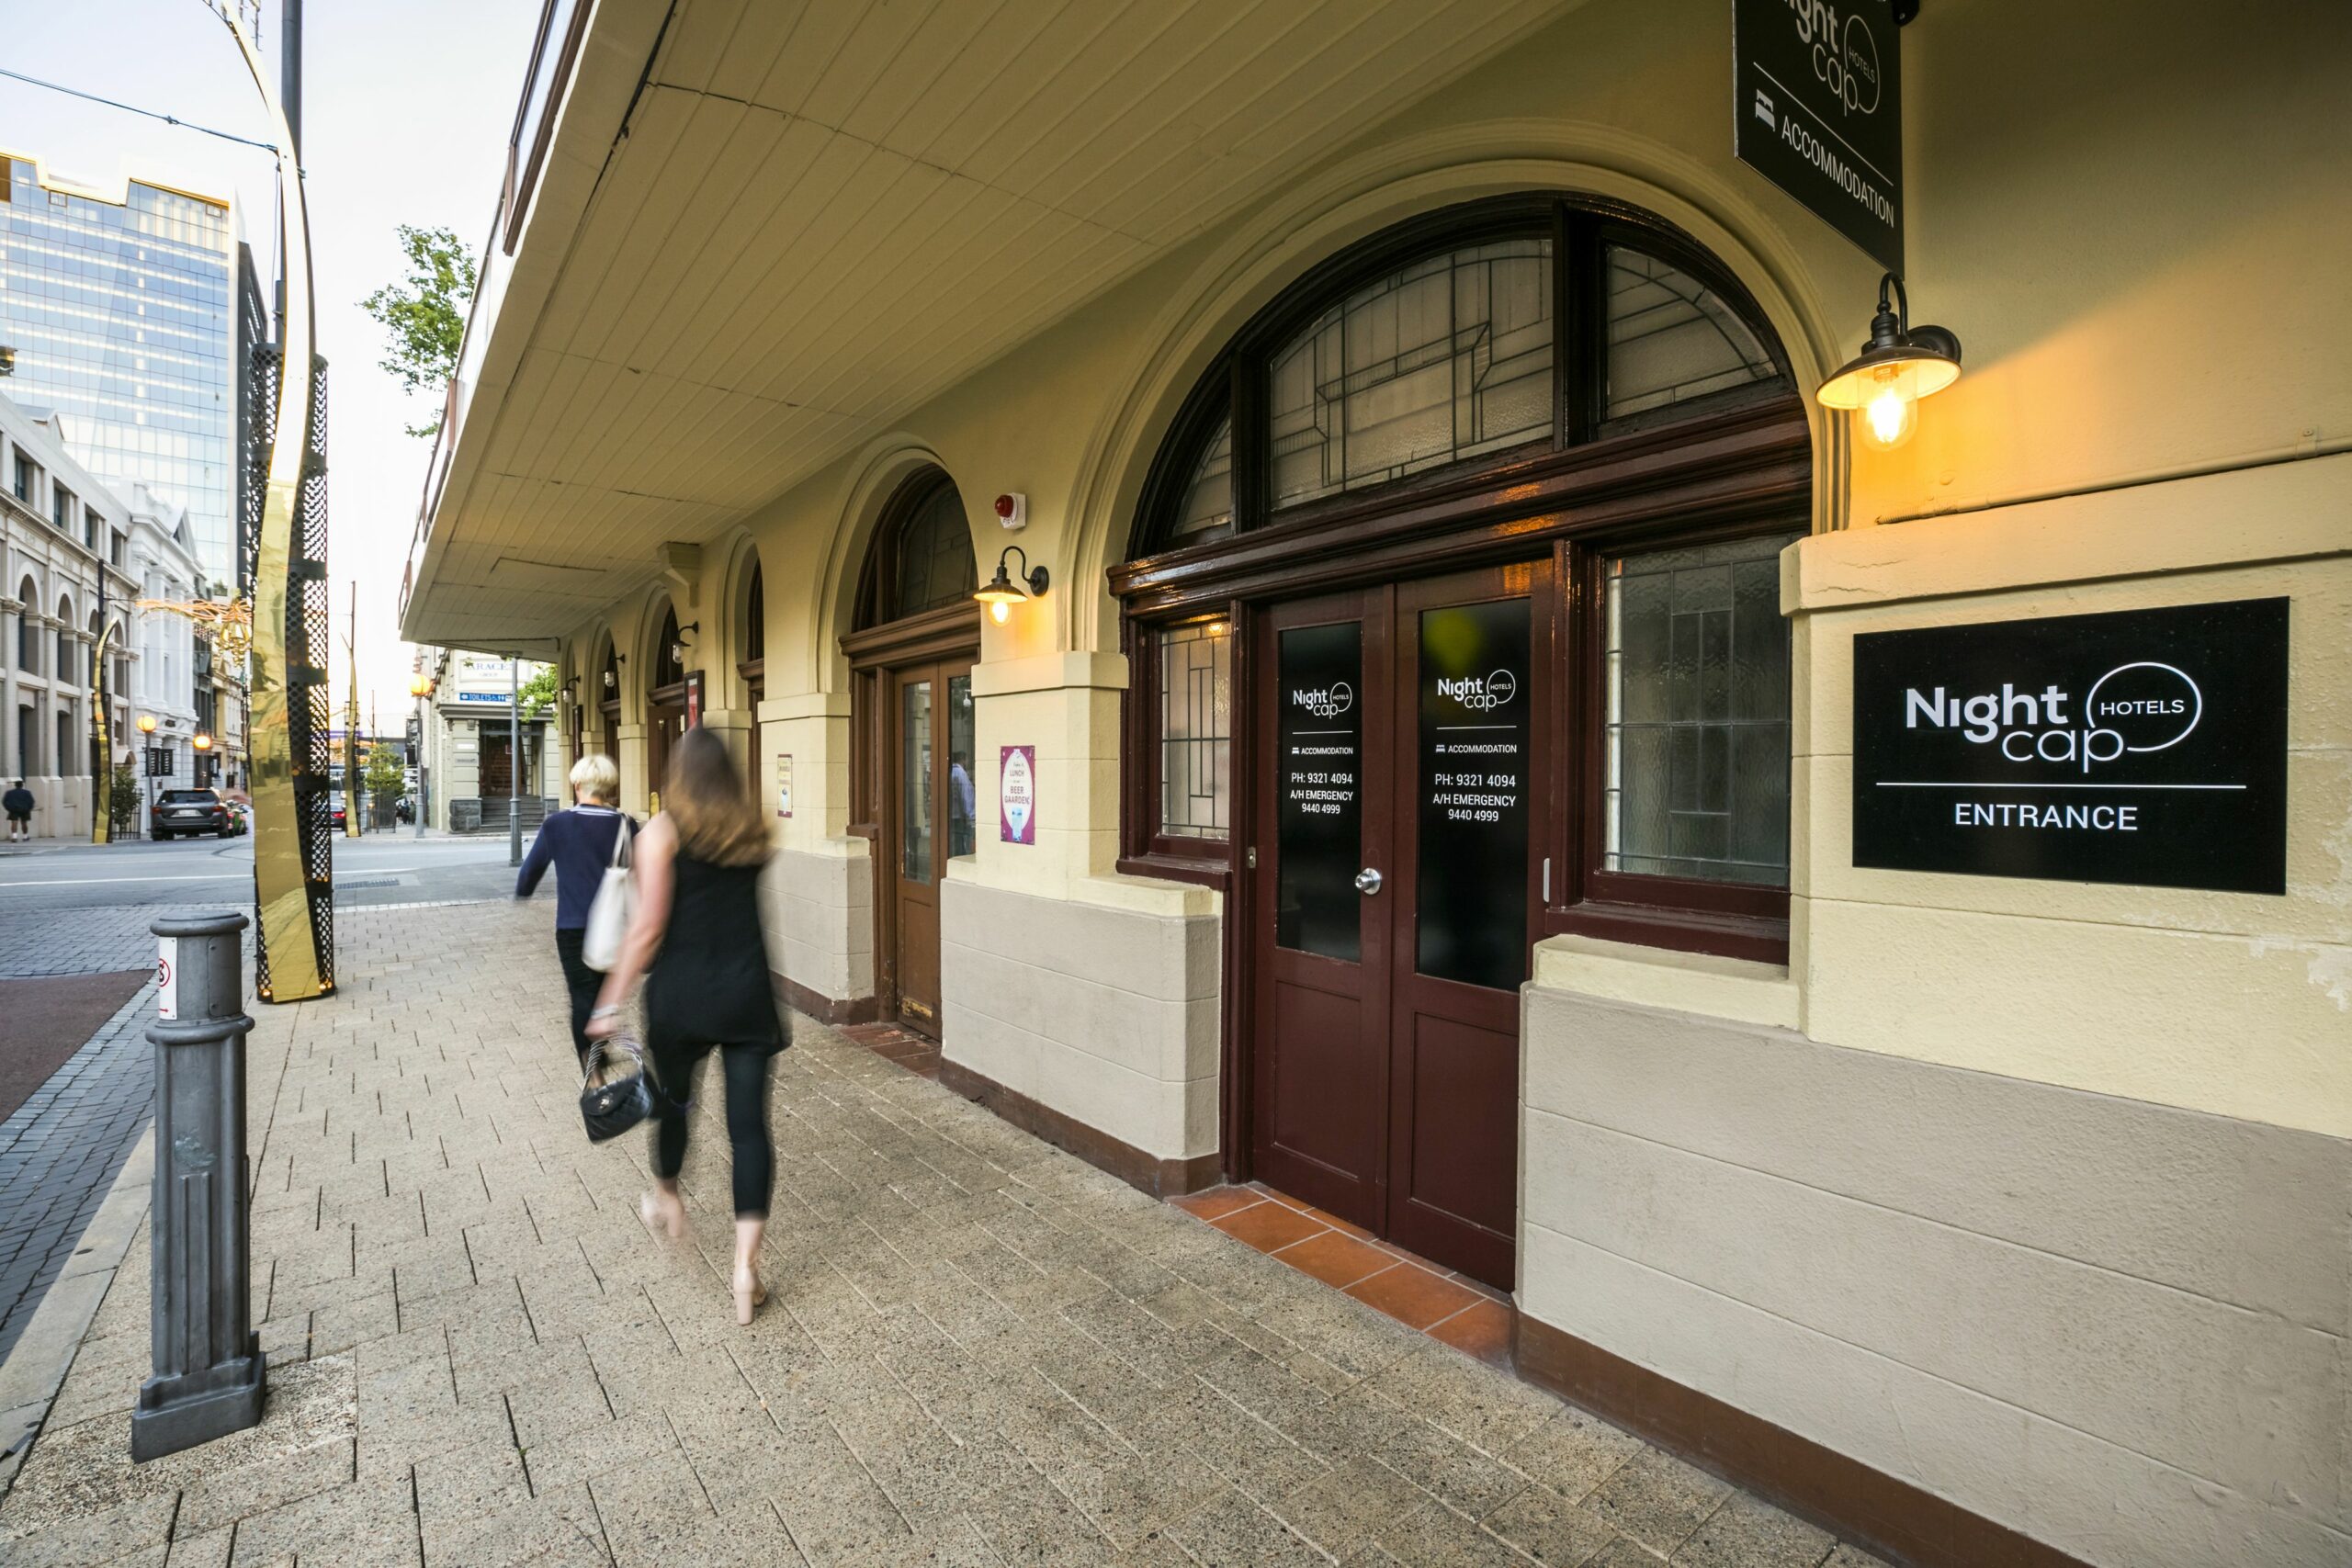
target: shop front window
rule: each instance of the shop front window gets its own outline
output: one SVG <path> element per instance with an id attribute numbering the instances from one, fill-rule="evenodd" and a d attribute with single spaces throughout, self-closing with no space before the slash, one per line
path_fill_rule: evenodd
<path id="1" fill-rule="evenodd" d="M 1779 554 L 1797 535 L 1774 536 L 1612 558 L 1604 564 L 1604 648 L 1603 867 L 1606 871 L 1774 886 L 1787 881 L 1790 759 L 1790 637 L 1779 606 Z"/>
<path id="2" fill-rule="evenodd" d="M 1231 792 L 1231 636 L 1223 621 L 1210 621 L 1171 627 L 1158 634 L 1158 688 L 1159 720 L 1159 832 L 1169 838 L 1221 840 L 1229 837 Z"/>

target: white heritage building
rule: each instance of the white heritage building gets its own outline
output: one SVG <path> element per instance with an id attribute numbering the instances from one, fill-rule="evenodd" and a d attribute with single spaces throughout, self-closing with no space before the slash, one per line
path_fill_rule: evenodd
<path id="1" fill-rule="evenodd" d="M 126 502 L 69 457 L 58 413 L 0 400 L 0 775 L 10 784 L 21 778 L 37 800 L 33 824 L 36 837 L 85 837 L 91 831 L 94 797 L 96 662 L 102 627 L 112 623 L 106 683 L 113 761 L 141 762 L 141 744 L 170 756 L 170 772 L 146 788 L 193 784 L 198 726 L 194 626 L 179 615 L 135 609 L 138 599 L 192 600 L 201 583 L 185 510 L 136 485 Z M 154 735 L 143 738 L 136 726 L 141 713 L 156 717 Z"/>

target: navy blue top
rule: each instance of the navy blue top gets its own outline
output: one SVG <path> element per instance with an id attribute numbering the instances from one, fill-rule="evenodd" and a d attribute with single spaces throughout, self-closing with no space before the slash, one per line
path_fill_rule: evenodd
<path id="1" fill-rule="evenodd" d="M 633 834 L 635 822 L 612 808 L 589 806 L 560 810 L 545 819 L 521 865 L 514 891 L 518 899 L 531 897 L 550 864 L 557 870 L 558 885 L 556 930 L 585 930 L 591 907 L 605 870 L 612 863 L 619 823 Z"/>

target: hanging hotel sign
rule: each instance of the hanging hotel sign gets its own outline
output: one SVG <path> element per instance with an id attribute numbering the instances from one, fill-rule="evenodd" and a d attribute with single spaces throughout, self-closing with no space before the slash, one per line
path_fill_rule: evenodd
<path id="1" fill-rule="evenodd" d="M 1035 749 L 1034 745 L 1002 746 L 1001 755 L 1001 841 L 1025 845 L 1035 843 Z"/>
<path id="2" fill-rule="evenodd" d="M 1900 275 L 1905 270 L 1899 51 L 1891 0 L 1734 0 L 1735 154 L 1863 250 L 1885 270 Z"/>
<path id="3" fill-rule="evenodd" d="M 2285 892 L 2288 600 L 2273 598 L 2125 612 L 1864 634 L 1855 637 L 1853 862 L 1857 866 L 2273 894 Z"/>

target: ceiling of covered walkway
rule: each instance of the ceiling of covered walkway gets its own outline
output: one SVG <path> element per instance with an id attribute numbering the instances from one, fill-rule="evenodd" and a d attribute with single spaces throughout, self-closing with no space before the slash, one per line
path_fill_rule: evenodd
<path id="1" fill-rule="evenodd" d="M 1006 0 L 1001 4 L 877 4 L 864 0 L 605 0 L 596 6 L 526 228 L 492 317 L 474 321 L 466 416 L 457 426 L 402 630 L 415 640 L 481 645 L 546 640 L 652 578 L 660 541 L 704 541 L 968 374 L 1575 3 L 1571 0 Z"/>

